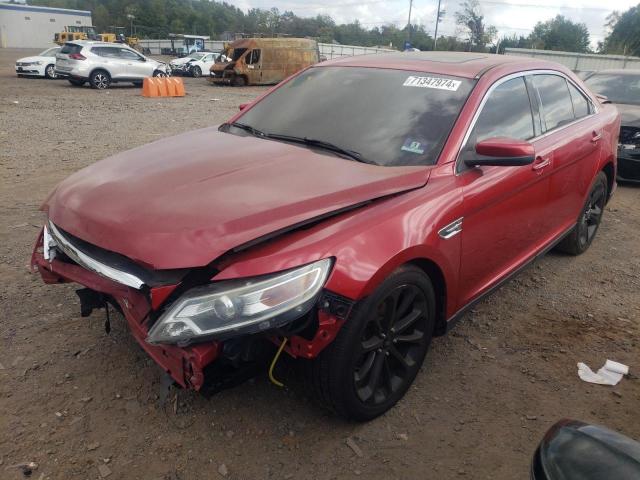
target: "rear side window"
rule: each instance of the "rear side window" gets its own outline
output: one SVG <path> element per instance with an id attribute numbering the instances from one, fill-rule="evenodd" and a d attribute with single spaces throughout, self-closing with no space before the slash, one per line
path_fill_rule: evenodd
<path id="1" fill-rule="evenodd" d="M 71 54 L 80 53 L 82 49 L 82 46 L 77 44 L 70 43 L 66 43 L 61 49 L 60 53 L 65 54 Z"/>
<path id="2" fill-rule="evenodd" d="M 102 57 L 113 58 L 118 58 L 118 48 L 110 47 L 92 47 L 91 52 L 97 55 Z"/>
<path id="3" fill-rule="evenodd" d="M 571 97 L 573 103 L 574 115 L 576 119 L 583 118 L 591 113 L 590 104 L 583 94 L 572 84 L 568 82 L 569 89 Z"/>
<path id="4" fill-rule="evenodd" d="M 556 75 L 534 75 L 532 81 L 540 96 L 542 107 L 541 112 L 548 131 L 568 123 L 574 120 L 573 104 L 566 81 L 563 77 Z"/>

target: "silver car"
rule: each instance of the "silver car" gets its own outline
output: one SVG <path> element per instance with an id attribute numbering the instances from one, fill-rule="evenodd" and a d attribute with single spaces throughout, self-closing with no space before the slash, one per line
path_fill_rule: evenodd
<path id="1" fill-rule="evenodd" d="M 165 63 L 148 58 L 124 44 L 81 40 L 65 43 L 56 57 L 55 73 L 59 77 L 68 79 L 73 86 L 81 86 L 88 81 L 92 88 L 105 89 L 109 87 L 111 83 L 124 82 L 131 82 L 136 85 L 142 85 L 144 78 L 154 76 L 167 76 L 170 70 Z"/>

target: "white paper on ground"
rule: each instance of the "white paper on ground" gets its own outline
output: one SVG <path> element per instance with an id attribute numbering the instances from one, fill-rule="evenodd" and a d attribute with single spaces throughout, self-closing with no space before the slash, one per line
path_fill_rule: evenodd
<path id="1" fill-rule="evenodd" d="M 609 385 L 613 386 L 619 383 L 624 375 L 628 374 L 629 368 L 628 366 L 611 360 L 606 360 L 605 365 L 595 373 L 585 364 L 581 362 L 577 363 L 578 369 L 578 374 L 581 379 L 586 382 L 604 385 Z"/>

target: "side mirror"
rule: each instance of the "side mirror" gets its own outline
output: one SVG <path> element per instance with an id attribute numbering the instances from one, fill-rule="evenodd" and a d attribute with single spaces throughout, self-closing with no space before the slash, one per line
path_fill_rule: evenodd
<path id="1" fill-rule="evenodd" d="M 469 166 L 519 166 L 533 164 L 535 157 L 535 150 L 532 144 L 526 141 L 503 137 L 495 137 L 483 140 L 477 143 L 475 148 L 476 152 L 480 157 L 472 159 L 465 160 L 465 164 Z"/>
<path id="2" fill-rule="evenodd" d="M 531 480 L 560 480 L 567 479 L 598 480 L 606 478 L 640 478 L 640 443 L 619 433 L 600 426 L 596 426 L 574 420 L 564 419 L 555 424 L 545 435 L 534 455 L 531 467 Z"/>
<path id="3" fill-rule="evenodd" d="M 249 105 L 249 103 L 244 103 L 239 105 L 239 110 L 242 111 L 248 107 Z"/>

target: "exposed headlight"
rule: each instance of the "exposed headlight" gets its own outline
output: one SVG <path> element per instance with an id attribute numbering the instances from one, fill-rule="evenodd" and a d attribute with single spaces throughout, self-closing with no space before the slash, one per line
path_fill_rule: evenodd
<path id="1" fill-rule="evenodd" d="M 148 343 L 178 343 L 182 345 L 197 341 L 227 337 L 231 335 L 254 333 L 280 327 L 306 314 L 313 306 L 330 272 L 332 259 L 324 259 L 314 263 L 278 274 L 244 280 L 224 281 L 192 289 L 176 300 L 174 304 L 167 310 L 150 330 L 147 339 Z"/>

